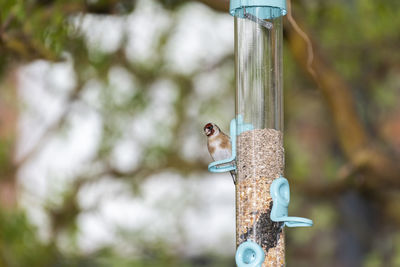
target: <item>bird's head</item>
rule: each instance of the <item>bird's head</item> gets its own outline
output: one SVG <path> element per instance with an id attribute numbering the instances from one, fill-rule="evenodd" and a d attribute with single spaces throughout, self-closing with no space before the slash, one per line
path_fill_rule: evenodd
<path id="1" fill-rule="evenodd" d="M 207 123 L 204 127 L 204 132 L 207 137 L 215 136 L 216 135 L 220 132 L 219 128 L 216 124 L 212 123 Z"/>

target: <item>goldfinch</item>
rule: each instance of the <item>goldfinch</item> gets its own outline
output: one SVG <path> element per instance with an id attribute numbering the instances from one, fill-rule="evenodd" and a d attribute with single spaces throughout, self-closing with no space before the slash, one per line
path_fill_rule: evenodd
<path id="1" fill-rule="evenodd" d="M 217 125 L 213 123 L 207 123 L 204 127 L 204 132 L 207 137 L 207 144 L 208 150 L 211 156 L 214 161 L 218 161 L 230 158 L 231 156 L 232 150 L 231 146 L 230 137 L 221 131 Z M 235 171 L 230 171 L 234 184 L 236 184 L 236 176 Z"/>

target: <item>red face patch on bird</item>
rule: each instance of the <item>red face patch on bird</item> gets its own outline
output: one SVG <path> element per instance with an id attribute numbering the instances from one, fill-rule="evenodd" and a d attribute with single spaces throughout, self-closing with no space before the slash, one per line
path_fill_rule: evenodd
<path id="1" fill-rule="evenodd" d="M 214 131 L 214 127 L 212 123 L 207 123 L 204 127 L 204 131 L 206 135 L 206 136 L 210 136 L 214 134 L 215 130 Z"/>

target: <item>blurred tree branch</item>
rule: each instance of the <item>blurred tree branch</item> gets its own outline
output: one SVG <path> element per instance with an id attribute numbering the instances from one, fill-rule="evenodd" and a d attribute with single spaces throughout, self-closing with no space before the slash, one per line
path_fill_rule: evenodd
<path id="1" fill-rule="evenodd" d="M 377 146 L 366 130 L 356 109 L 355 100 L 351 93 L 351 87 L 336 70 L 335 71 L 325 56 L 318 47 L 315 41 L 311 39 L 314 49 L 314 57 L 311 66 L 315 73 L 306 72 L 315 83 L 323 95 L 331 114 L 338 137 L 339 142 L 344 153 L 355 169 L 363 170 L 366 178 L 366 184 L 374 187 L 384 185 L 388 186 L 393 185 L 400 186 L 400 181 L 399 177 L 400 171 L 399 166 L 389 153 Z M 290 49 L 296 61 L 304 70 L 308 70 L 307 59 L 308 61 L 307 44 L 299 33 L 290 25 L 285 24 L 285 31 Z M 298 24 L 304 29 L 303 23 L 299 23 L 299 19 L 296 19 Z"/>
<path id="2" fill-rule="evenodd" d="M 229 11 L 229 0 L 197 0 L 197 1 L 202 3 L 212 8 L 217 11 L 225 12 Z"/>
<path id="3" fill-rule="evenodd" d="M 102 15 L 123 14 L 127 14 L 134 8 L 136 1 L 119 0 L 87 2 L 89 1 L 67 1 L 47 0 L 45 1 L 32 1 L 28 3 L 16 3 L 8 10 L 10 14 L 5 18 L 0 18 L 0 55 L 5 56 L 13 56 L 13 58 L 25 62 L 30 60 L 41 59 L 52 61 L 60 60 L 60 53 L 63 49 L 55 49 L 51 46 L 62 47 L 64 44 L 67 32 L 61 32 L 65 28 L 64 21 L 71 15 L 78 15 L 84 13 L 89 13 Z M 36 14 L 29 19 L 25 19 L 26 14 Z M 57 38 L 48 38 L 50 34 L 55 34 Z M 47 42 L 53 39 L 57 39 L 54 44 Z M 43 31 L 47 34 L 39 34 L 35 31 Z M 33 25 L 36 21 L 39 25 Z M 0 4 L 1 9 L 3 4 Z M 48 29 L 43 29 L 43 26 Z"/>

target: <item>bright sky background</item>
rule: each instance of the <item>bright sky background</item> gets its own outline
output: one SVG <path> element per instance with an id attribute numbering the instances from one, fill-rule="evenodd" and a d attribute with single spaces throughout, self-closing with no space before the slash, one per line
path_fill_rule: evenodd
<path id="1" fill-rule="evenodd" d="M 235 233 L 234 187 L 229 174 L 198 174 L 185 178 L 175 173 L 168 172 L 152 176 L 141 185 L 142 196 L 133 196 L 127 183 L 106 177 L 98 182 L 85 186 L 79 193 L 80 205 L 84 210 L 78 218 L 79 234 L 79 246 L 83 251 L 90 252 L 106 244 L 113 244 L 121 252 L 131 253 L 141 244 L 139 239 L 148 240 L 163 239 L 185 254 L 194 255 L 212 251 L 233 255 Z M 31 220 L 39 227 L 41 236 L 45 241 L 48 236 L 49 222 L 43 206 L 60 202 L 62 193 L 71 185 L 73 177 L 84 169 L 99 144 L 101 131 L 101 118 L 95 111 L 99 89 L 102 85 L 95 81 L 87 81 L 84 98 L 88 105 L 78 104 L 73 107 L 67 129 L 49 141 L 39 155 L 27 163 L 18 175 L 22 188 L 21 197 L 23 206 L 27 208 Z M 23 155 L 31 149 L 45 131 L 65 110 L 66 97 L 75 84 L 75 78 L 71 60 L 66 54 L 66 62 L 53 64 L 43 61 L 36 61 L 22 68 L 19 73 L 19 92 L 24 104 L 19 124 L 18 155 Z M 194 3 L 186 5 L 177 12 L 178 26 L 167 46 L 166 58 L 170 69 L 177 72 L 189 73 L 205 64 L 212 64 L 233 50 L 233 20 L 228 14 L 216 14 L 203 5 Z M 131 60 L 146 62 L 154 60 L 155 41 L 172 21 L 168 14 L 157 4 L 149 0 L 140 0 L 133 14 L 128 16 L 100 18 L 92 15 L 71 20 L 75 25 L 80 26 L 89 46 L 111 54 L 120 47 L 125 32 L 128 36 L 127 55 Z M 173 120 L 167 116 L 174 98 L 174 85 L 167 81 L 157 81 L 152 88 L 152 98 L 148 109 L 132 121 L 132 131 L 138 134 L 133 138 L 126 138 L 115 148 L 114 161 L 119 169 L 128 170 L 138 164 L 141 142 L 168 141 L 168 136 L 158 137 L 152 121 Z M 117 88 L 122 101 L 125 96 L 136 91 L 134 78 L 121 67 L 115 67 L 109 72 L 111 83 Z M 196 78 L 195 91 L 201 97 L 217 94 L 221 81 L 218 75 L 210 73 Z M 189 134 L 181 152 L 191 160 L 207 156 L 205 138 L 199 140 Z M 192 106 L 187 112 L 195 119 L 198 114 L 198 105 L 194 99 Z M 59 243 L 63 249 L 68 250 L 68 245 L 61 239 Z M 125 236 L 125 231 L 138 234 L 131 238 Z M 233 106 L 228 110 L 221 110 L 226 114 L 233 114 Z M 136 131 L 139 126 L 142 131 Z"/>

